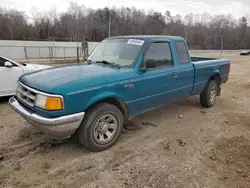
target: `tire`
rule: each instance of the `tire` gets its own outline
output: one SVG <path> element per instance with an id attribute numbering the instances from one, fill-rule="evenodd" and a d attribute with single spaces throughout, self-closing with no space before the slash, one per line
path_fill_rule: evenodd
<path id="1" fill-rule="evenodd" d="M 90 151 L 99 152 L 107 149 L 114 145 L 121 133 L 123 126 L 123 116 L 120 110 L 115 106 L 111 104 L 107 103 L 99 103 L 90 108 L 86 113 L 83 121 L 77 131 L 76 134 L 80 144 Z"/>
<path id="2" fill-rule="evenodd" d="M 209 80 L 205 88 L 201 94 L 200 95 L 200 104 L 204 107 L 210 108 L 210 107 L 214 106 L 215 102 L 216 102 L 216 98 L 217 94 L 218 86 L 215 80 Z"/>

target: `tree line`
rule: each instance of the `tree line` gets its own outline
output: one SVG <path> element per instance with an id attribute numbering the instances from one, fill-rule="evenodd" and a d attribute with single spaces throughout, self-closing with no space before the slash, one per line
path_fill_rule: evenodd
<path id="1" fill-rule="evenodd" d="M 250 49 L 250 28 L 247 22 L 247 18 L 243 17 L 239 19 L 234 18 L 231 14 L 223 15 L 211 15 L 208 13 L 196 14 L 190 13 L 184 16 L 178 15 L 172 15 L 170 11 L 163 13 L 151 10 L 147 12 L 143 10 L 132 7 L 111 8 L 93 9 L 74 3 L 70 3 L 67 12 L 58 13 L 56 7 L 52 7 L 50 11 L 42 12 L 33 7 L 31 11 L 30 16 L 23 12 L 13 9 L 7 9 L 0 6 L 0 40 L 36 40 L 77 41 L 100 41 L 108 37 L 109 33 L 109 21 L 110 23 L 111 36 L 126 35 L 170 35 L 181 36 L 187 39 L 188 44 L 191 49 L 219 49 L 223 46 L 224 49 Z"/>

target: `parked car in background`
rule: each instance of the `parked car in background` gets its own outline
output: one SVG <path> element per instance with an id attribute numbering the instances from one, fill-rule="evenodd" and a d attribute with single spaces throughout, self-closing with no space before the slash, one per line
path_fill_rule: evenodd
<path id="1" fill-rule="evenodd" d="M 195 95 L 200 95 L 200 102 L 203 107 L 211 107 L 215 104 L 216 98 L 221 92 L 221 85 L 228 81 L 230 66 L 230 61 L 226 59 L 203 58 L 197 57 L 190 57 L 186 43 L 184 39 L 180 37 L 162 36 L 124 36 L 109 38 L 100 43 L 88 58 L 86 62 L 57 67 L 46 70 L 42 70 L 35 73 L 27 74 L 19 78 L 19 82 L 16 96 L 12 97 L 9 101 L 10 106 L 21 115 L 42 132 L 54 138 L 59 139 L 67 138 L 76 133 L 80 143 L 86 148 L 93 151 L 102 151 L 112 146 L 118 138 L 122 130 L 125 121 L 149 110 Z"/>
<path id="2" fill-rule="evenodd" d="M 240 54 L 241 55 L 250 55 L 250 49 L 249 51 L 247 50 L 243 50 L 245 51 L 241 51 Z"/>
<path id="3" fill-rule="evenodd" d="M 0 55 L 0 97 L 5 96 L 10 96 L 15 94 L 16 89 L 17 85 L 17 81 L 21 75 L 31 72 L 47 68 L 51 67 L 52 66 L 42 65 L 30 64 L 20 63 L 16 62 L 5 57 Z"/>

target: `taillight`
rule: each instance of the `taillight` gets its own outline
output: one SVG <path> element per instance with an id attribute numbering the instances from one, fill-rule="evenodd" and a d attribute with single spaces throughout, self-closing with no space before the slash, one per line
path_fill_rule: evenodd
<path id="1" fill-rule="evenodd" d="M 228 73 L 230 73 L 231 65 L 231 63 L 229 63 L 229 68 Z"/>

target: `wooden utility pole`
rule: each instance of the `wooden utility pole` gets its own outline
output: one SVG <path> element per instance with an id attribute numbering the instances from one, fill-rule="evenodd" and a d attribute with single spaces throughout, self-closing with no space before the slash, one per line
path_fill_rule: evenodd
<path id="1" fill-rule="evenodd" d="M 224 36 L 222 34 L 221 39 L 221 55 L 223 52 L 224 40 Z"/>
<path id="2" fill-rule="evenodd" d="M 80 62 L 79 57 L 79 51 L 78 38 L 78 33 L 77 31 L 77 36 L 76 40 L 77 44 L 77 63 L 79 63 Z"/>
<path id="3" fill-rule="evenodd" d="M 109 37 L 111 37 L 111 13 L 109 9 Z"/>

